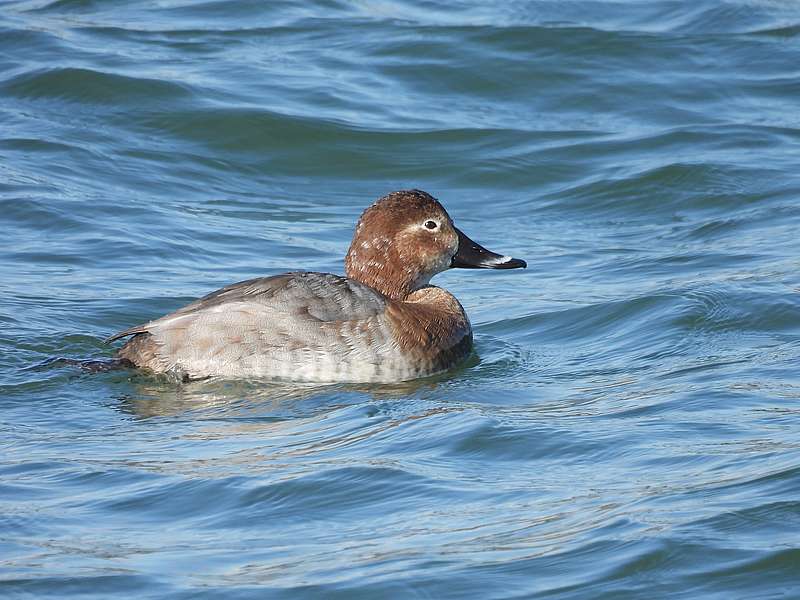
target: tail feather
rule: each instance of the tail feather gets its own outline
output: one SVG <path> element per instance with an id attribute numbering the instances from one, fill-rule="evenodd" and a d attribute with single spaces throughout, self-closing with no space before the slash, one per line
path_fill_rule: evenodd
<path id="1" fill-rule="evenodd" d="M 138 367 L 146 367 L 158 371 L 158 366 L 160 363 L 158 352 L 158 347 L 152 335 L 145 331 L 143 332 L 131 332 L 136 334 L 129 340 L 117 351 L 116 356 L 119 359 L 126 360 Z"/>
<path id="2" fill-rule="evenodd" d="M 107 344 L 119 339 L 129 336 L 137 334 L 147 333 L 148 331 L 145 324 L 132 327 L 117 333 L 105 339 L 103 342 Z"/>

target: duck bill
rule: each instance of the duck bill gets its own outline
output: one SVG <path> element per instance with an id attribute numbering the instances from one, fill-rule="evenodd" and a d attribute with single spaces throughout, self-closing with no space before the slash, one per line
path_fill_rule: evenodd
<path id="1" fill-rule="evenodd" d="M 450 268 L 472 268 L 503 269 L 526 268 L 528 264 L 523 260 L 501 255 L 488 250 L 472 240 L 457 228 L 454 228 L 458 236 L 458 248 L 456 253 L 451 260 Z"/>

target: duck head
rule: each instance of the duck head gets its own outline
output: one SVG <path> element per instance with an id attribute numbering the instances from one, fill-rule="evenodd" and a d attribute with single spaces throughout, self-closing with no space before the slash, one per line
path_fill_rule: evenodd
<path id="1" fill-rule="evenodd" d="M 347 276 L 367 285 L 393 299 L 403 299 L 414 291 L 428 284 L 432 276 L 449 268 L 475 268 L 504 269 L 523 268 L 527 266 L 523 260 L 497 254 L 479 245 L 454 226 L 452 220 L 442 205 L 428 193 L 418 190 L 395 191 L 381 198 L 363 212 L 358 222 L 345 262 Z"/>

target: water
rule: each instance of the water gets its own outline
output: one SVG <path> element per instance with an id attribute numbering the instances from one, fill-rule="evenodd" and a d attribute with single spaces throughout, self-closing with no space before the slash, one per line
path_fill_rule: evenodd
<path id="1" fill-rule="evenodd" d="M 63 0 L 0 2 L 0 596 L 7 598 L 723 598 L 800 598 L 800 287 L 797 231 L 800 226 L 800 3 L 779 0 L 513 3 L 407 1 L 302 3 Z M 200 382 L 183 385 L 126 372 L 86 374 L 48 358 L 108 358 L 107 334 L 160 315 L 226 283 L 296 268 L 339 272 L 356 217 L 384 192 L 420 187 L 439 197 L 465 232 L 491 249 L 528 260 L 527 271 L 444 273 L 435 280 L 462 300 L 476 329 L 477 359 L 443 377 L 392 386 L 283 386 L 261 382 Z"/>

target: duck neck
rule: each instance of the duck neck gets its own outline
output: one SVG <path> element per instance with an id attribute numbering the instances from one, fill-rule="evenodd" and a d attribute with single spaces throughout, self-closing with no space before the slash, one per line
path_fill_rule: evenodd
<path id="1" fill-rule="evenodd" d="M 403 263 L 384 256 L 363 256 L 364 252 L 354 252 L 352 247 L 345 260 L 345 272 L 347 277 L 363 284 L 394 300 L 404 300 L 407 296 L 428 283 L 429 277 L 425 278 L 415 269 L 410 266 L 400 267 L 391 267 Z"/>

